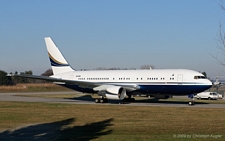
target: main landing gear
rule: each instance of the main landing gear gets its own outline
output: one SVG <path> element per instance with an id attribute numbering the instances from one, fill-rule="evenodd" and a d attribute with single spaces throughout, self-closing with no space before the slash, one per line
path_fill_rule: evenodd
<path id="1" fill-rule="evenodd" d="M 99 98 L 95 99 L 95 103 L 108 103 L 108 99 L 103 97 L 101 98 Z M 124 102 L 135 102 L 135 99 L 130 97 L 126 98 L 125 98 L 121 101 Z"/>
<path id="2" fill-rule="evenodd" d="M 106 98 L 97 98 L 96 100 L 95 98 L 95 103 L 108 103 L 108 99 Z"/>

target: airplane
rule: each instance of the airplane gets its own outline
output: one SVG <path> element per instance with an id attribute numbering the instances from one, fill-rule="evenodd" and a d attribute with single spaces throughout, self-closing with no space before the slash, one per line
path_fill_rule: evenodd
<path id="1" fill-rule="evenodd" d="M 219 77 L 217 75 L 216 80 L 217 81 L 213 82 L 214 87 L 215 86 L 219 86 L 223 84 L 220 82 L 219 81 Z"/>
<path id="2" fill-rule="evenodd" d="M 219 91 L 219 87 L 223 86 L 224 84 L 224 82 L 219 81 L 219 75 L 218 77 L 217 75 L 216 80 L 217 81 L 213 82 L 213 87 L 217 88 L 216 89 L 217 94 Z"/>
<path id="3" fill-rule="evenodd" d="M 107 103 L 108 99 L 121 100 L 124 102 L 133 102 L 136 100 L 131 97 L 138 94 L 142 94 L 153 97 L 157 99 L 168 98 L 174 95 L 180 96 L 198 93 L 202 92 L 208 89 L 212 86 L 212 82 L 205 77 L 202 73 L 196 71 L 185 69 L 160 69 L 138 70 L 103 70 L 77 71 L 70 66 L 68 62 L 62 54 L 59 49 L 55 44 L 50 37 L 46 37 L 45 41 L 51 65 L 53 71 L 53 75 L 48 77 L 49 76 L 25 75 L 19 75 L 13 74 L 10 76 L 21 77 L 39 79 L 52 81 L 56 84 L 81 92 L 86 93 L 99 94 L 97 95 L 101 97 L 95 100 L 96 103 Z M 189 103 L 189 105 L 194 105 L 194 98 Z"/>

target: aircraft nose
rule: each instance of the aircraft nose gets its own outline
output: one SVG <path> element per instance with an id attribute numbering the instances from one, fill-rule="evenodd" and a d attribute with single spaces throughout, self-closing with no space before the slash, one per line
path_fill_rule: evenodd
<path id="1" fill-rule="evenodd" d="M 207 84 L 211 86 L 213 85 L 213 81 L 212 83 L 208 78 L 207 80 Z"/>

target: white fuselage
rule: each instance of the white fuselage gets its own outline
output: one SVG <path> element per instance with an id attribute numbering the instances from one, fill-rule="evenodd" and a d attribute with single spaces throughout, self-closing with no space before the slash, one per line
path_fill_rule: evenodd
<path id="1" fill-rule="evenodd" d="M 130 96 L 139 93 L 149 95 L 181 95 L 198 93 L 210 88 L 212 84 L 209 80 L 205 78 L 203 74 L 195 71 L 182 69 L 165 69 L 143 70 L 115 70 L 93 71 L 76 71 L 71 67 L 62 54 L 58 48 L 51 39 L 50 37 L 46 37 L 45 40 L 47 49 L 53 72 L 53 79 L 67 87 L 74 89 L 78 91 L 92 93 L 97 93 L 102 96 L 111 97 L 122 99 L 128 94 Z"/>
<path id="2" fill-rule="evenodd" d="M 85 89 L 89 89 L 88 91 L 94 87 L 102 85 L 120 85 L 118 86 L 125 85 L 123 86 L 130 85 L 135 85 L 140 88 L 135 92 L 147 94 L 167 94 L 180 95 L 197 93 L 205 90 L 211 87 L 212 82 L 207 79 L 200 73 L 195 71 L 183 69 L 155 69 L 153 70 L 112 70 L 90 71 L 74 71 L 61 74 L 52 76 L 53 77 L 77 81 L 86 82 L 93 85 L 87 86 L 89 87 L 81 86 L 77 85 L 73 87 L 76 90 L 85 91 Z"/>

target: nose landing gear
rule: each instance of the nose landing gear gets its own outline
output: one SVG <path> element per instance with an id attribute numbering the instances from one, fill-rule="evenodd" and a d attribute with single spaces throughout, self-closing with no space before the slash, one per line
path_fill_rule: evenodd
<path id="1" fill-rule="evenodd" d="M 194 94 L 191 94 L 187 96 L 191 99 L 190 100 L 188 103 L 189 106 L 191 106 L 195 105 L 195 101 Z"/>

